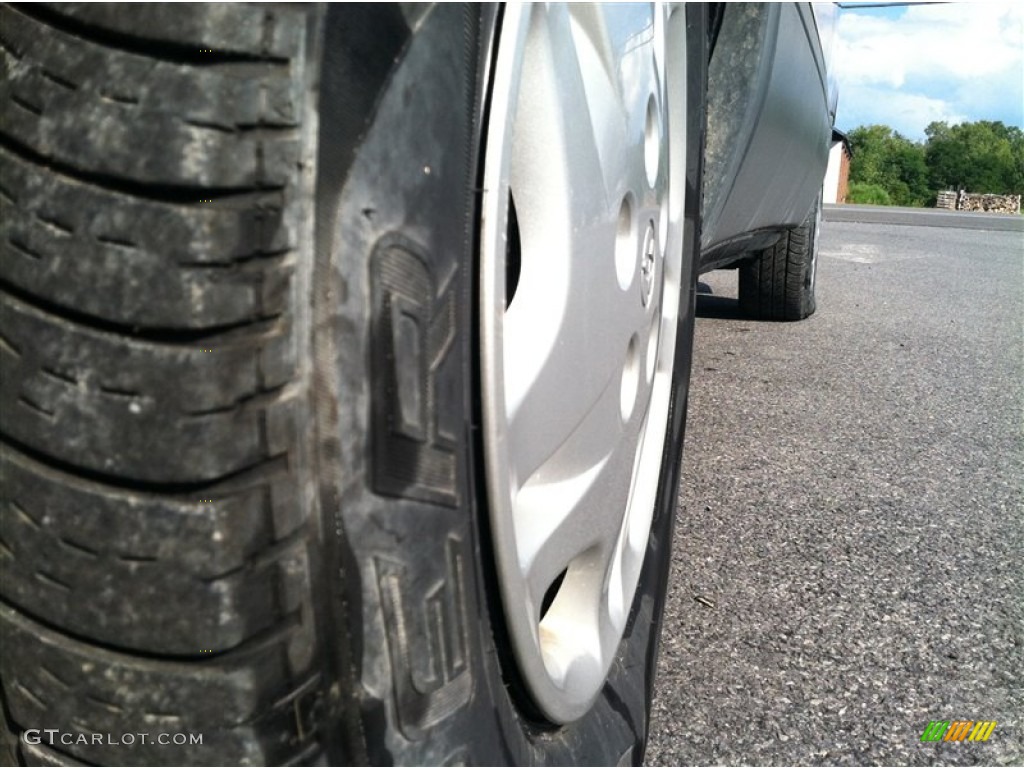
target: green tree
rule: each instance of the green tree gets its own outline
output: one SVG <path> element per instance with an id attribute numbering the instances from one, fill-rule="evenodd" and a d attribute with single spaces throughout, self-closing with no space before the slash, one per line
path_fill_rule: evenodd
<path id="1" fill-rule="evenodd" d="M 1024 194 L 1024 131 L 1014 126 L 1007 126 L 998 121 L 978 121 L 953 125 L 942 122 L 932 122 L 926 129 L 925 159 L 928 171 L 928 179 L 932 189 L 964 189 L 974 193 Z"/>
<path id="2" fill-rule="evenodd" d="M 847 196 L 847 202 L 857 204 L 884 205 L 891 205 L 892 202 L 887 191 L 877 184 L 869 184 L 856 182 L 849 185 Z"/>
<path id="3" fill-rule="evenodd" d="M 920 144 L 913 142 L 887 126 L 871 125 L 856 128 L 849 133 L 852 155 L 849 180 L 851 184 L 878 186 L 886 192 L 893 205 L 922 206 L 931 196 L 924 147 Z"/>

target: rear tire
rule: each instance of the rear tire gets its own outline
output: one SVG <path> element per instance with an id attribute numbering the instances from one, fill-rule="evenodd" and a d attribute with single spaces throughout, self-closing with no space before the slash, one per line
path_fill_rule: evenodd
<path id="1" fill-rule="evenodd" d="M 775 245 L 760 252 L 754 257 L 739 265 L 739 304 L 741 311 L 749 317 L 760 320 L 779 321 L 792 321 L 806 319 L 816 311 L 815 287 L 818 252 L 818 236 L 821 218 L 821 198 L 820 193 L 814 207 L 806 220 L 799 226 L 787 230 Z"/>

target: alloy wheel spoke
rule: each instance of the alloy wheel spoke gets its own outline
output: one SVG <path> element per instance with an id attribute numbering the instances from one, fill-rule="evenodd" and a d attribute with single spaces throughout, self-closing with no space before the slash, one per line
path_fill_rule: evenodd
<path id="1" fill-rule="evenodd" d="M 520 489 L 515 499 L 516 527 L 521 571 L 527 580 L 531 597 L 539 599 L 554 579 L 584 552 L 604 542 L 615 541 L 622 523 L 621 511 L 627 503 L 628 488 L 622 482 L 623 470 L 632 468 L 640 435 L 637 426 L 627 430 L 618 423 L 619 397 L 617 392 L 611 391 L 598 402 L 584 426 L 560 451 L 569 470 L 552 479 L 535 478 Z M 589 436 L 610 430 L 615 437 L 607 451 L 602 454 L 593 450 L 595 442 Z M 604 546 L 605 553 L 610 554 L 610 547 Z"/>

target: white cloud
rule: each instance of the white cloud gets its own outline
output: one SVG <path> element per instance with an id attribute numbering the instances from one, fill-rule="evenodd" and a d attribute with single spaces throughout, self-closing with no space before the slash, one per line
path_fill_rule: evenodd
<path id="1" fill-rule="evenodd" d="M 943 121 L 952 124 L 969 120 L 968 116 L 957 108 L 952 101 L 914 93 L 901 93 L 883 86 L 853 84 L 840 89 L 839 129 L 851 129 L 860 125 L 881 124 L 889 126 L 903 135 L 915 140 L 923 140 L 924 128 L 933 121 Z M 855 120 L 847 120 L 844 115 L 856 115 Z"/>
<path id="2" fill-rule="evenodd" d="M 871 122 L 889 124 L 912 138 L 923 138 L 923 129 L 931 120 L 964 120 L 997 119 L 1019 125 L 1024 124 L 1024 106 L 1020 98 L 1024 76 L 1024 3 L 954 3 L 910 6 L 898 17 L 845 10 L 839 16 L 834 65 L 840 88 L 840 127 L 850 128 Z"/>

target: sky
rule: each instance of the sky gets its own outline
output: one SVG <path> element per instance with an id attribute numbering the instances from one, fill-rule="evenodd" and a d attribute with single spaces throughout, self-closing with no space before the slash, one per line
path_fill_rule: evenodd
<path id="1" fill-rule="evenodd" d="M 861 125 L 886 124 L 913 141 L 925 140 L 924 128 L 932 121 L 960 122 L 995 119 L 1024 129 L 1024 1 L 1004 2 L 964 2 L 881 8 L 850 8 L 848 2 L 839 10 L 832 66 L 840 89 L 835 127 L 847 131 Z"/>

